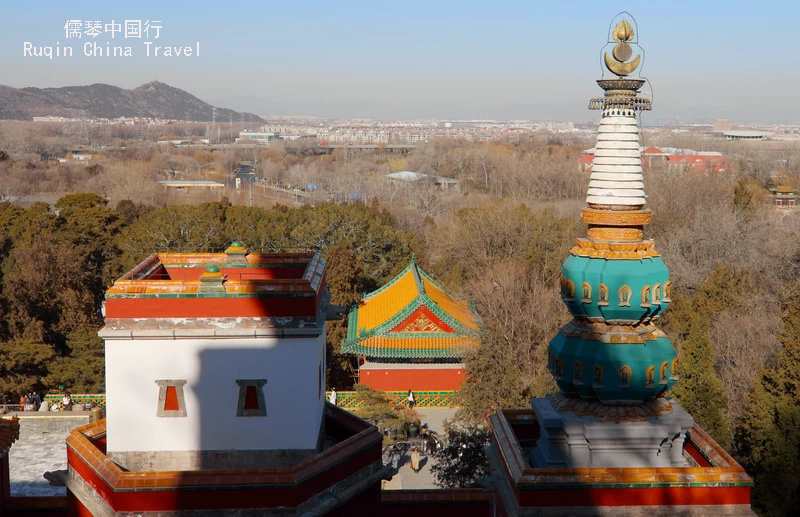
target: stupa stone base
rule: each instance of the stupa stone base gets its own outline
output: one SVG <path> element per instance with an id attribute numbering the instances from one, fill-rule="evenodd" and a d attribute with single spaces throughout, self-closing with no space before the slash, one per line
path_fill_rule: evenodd
<path id="1" fill-rule="evenodd" d="M 660 468 L 689 466 L 683 454 L 683 446 L 686 433 L 694 424 L 693 418 L 675 402 L 667 399 L 657 404 L 650 402 L 635 406 L 622 406 L 618 408 L 588 401 L 581 401 L 581 409 L 571 409 L 569 404 L 565 404 L 563 396 L 559 395 L 532 399 L 532 407 L 539 424 L 540 436 L 529 459 L 535 468 Z M 654 405 L 660 410 L 654 412 Z"/>

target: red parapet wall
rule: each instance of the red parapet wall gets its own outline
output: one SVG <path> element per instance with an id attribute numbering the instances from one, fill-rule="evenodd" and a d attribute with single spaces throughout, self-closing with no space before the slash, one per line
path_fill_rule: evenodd
<path id="1" fill-rule="evenodd" d="M 106 318 L 192 318 L 267 317 L 317 317 L 317 297 L 256 297 L 203 298 L 195 297 L 183 297 L 178 301 L 174 298 L 106 298 Z"/>
<path id="2" fill-rule="evenodd" d="M 414 391 L 458 391 L 464 380 L 465 372 L 463 368 L 441 369 L 424 369 L 414 368 L 414 364 L 408 364 L 408 368 L 398 369 L 394 368 L 390 369 L 371 368 L 359 371 L 359 382 L 380 391 L 406 391 L 410 389 Z"/>
<path id="3" fill-rule="evenodd" d="M 220 272 L 229 280 L 245 281 L 250 280 L 298 279 L 302 278 L 305 271 L 305 263 L 298 266 L 292 267 L 220 267 Z M 167 267 L 166 270 L 169 279 L 174 280 L 193 281 L 198 280 L 205 271 L 205 268 L 199 267 Z M 150 275 L 149 279 L 155 279 L 155 275 Z"/>
<path id="4" fill-rule="evenodd" d="M 541 490 L 518 490 L 518 502 L 521 507 L 580 507 L 645 506 L 705 506 L 750 505 L 750 487 L 677 487 L 653 488 L 588 488 Z"/>
<path id="5" fill-rule="evenodd" d="M 688 433 L 685 450 L 700 466 L 696 467 L 646 468 L 532 468 L 523 455 L 520 440 L 536 440 L 536 433 L 524 430 L 525 426 L 539 427 L 534 415 L 528 410 L 495 413 L 491 416 L 492 440 L 503 470 L 519 506 L 525 508 L 550 508 L 617 506 L 637 507 L 642 506 L 737 506 L 749 508 L 752 481 L 743 468 L 696 424 Z"/>
<path id="6" fill-rule="evenodd" d="M 70 470 L 76 475 L 116 512 L 168 512 L 178 510 L 226 510 L 272 508 L 295 508 L 316 495 L 372 466 L 380 465 L 382 436 L 377 429 L 344 410 L 328 405 L 325 416 L 343 440 L 320 454 L 291 468 L 228 470 L 209 470 L 178 472 L 124 472 L 115 464 L 106 460 L 106 455 L 94 443 L 105 435 L 105 420 L 75 429 L 67 439 L 67 459 Z M 84 515 L 85 507 L 77 501 L 69 503 L 74 515 Z"/>
<path id="7" fill-rule="evenodd" d="M 111 285 L 106 292 L 106 319 L 222 318 L 304 318 L 316 321 L 321 311 L 326 292 L 325 263 L 318 255 L 300 254 L 247 255 L 247 264 L 229 263 L 230 256 L 226 254 L 204 253 L 164 253 L 150 256 Z"/>

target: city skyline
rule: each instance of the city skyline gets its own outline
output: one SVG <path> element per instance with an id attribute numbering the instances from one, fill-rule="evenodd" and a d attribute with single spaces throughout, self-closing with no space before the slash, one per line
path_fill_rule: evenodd
<path id="1" fill-rule="evenodd" d="M 439 2 L 432 7 L 421 2 L 381 5 L 358 1 L 335 6 L 309 1 L 300 7 L 283 3 L 238 2 L 233 8 L 207 2 L 168 4 L 143 1 L 126 7 L 87 0 L 71 4 L 40 2 L 36 8 L 18 4 L 6 8 L 7 27 L 0 35 L 0 55 L 5 69 L 0 84 L 16 87 L 58 87 L 101 82 L 129 89 L 154 79 L 181 88 L 215 105 L 266 115 L 310 115 L 332 118 L 546 119 L 583 120 L 589 118 L 581 107 L 597 93 L 592 81 L 600 76 L 599 52 L 586 52 L 606 36 L 598 23 L 627 8 L 647 30 L 642 43 L 647 49 L 642 75 L 658 78 L 657 111 L 645 116 L 645 122 L 678 117 L 683 120 L 727 118 L 739 122 L 800 123 L 800 110 L 791 93 L 799 87 L 798 57 L 790 52 L 800 41 L 790 24 L 800 6 L 782 2 L 768 2 L 756 12 L 741 2 L 727 2 L 724 10 L 716 6 L 659 2 L 634 6 L 621 2 L 556 5 L 502 2 L 489 5 L 475 2 Z M 176 57 L 146 56 L 142 40 L 130 44 L 118 34 L 112 41 L 105 33 L 94 39 L 65 40 L 65 22 L 73 19 L 120 23 L 127 19 L 158 20 L 162 28 L 156 45 L 201 47 L 202 54 Z M 83 56 L 82 44 L 133 45 L 131 57 Z M 34 46 L 74 47 L 74 56 L 49 58 L 23 55 L 25 41 Z M 686 100 L 700 92 L 701 104 L 689 106 Z M 758 60 L 758 74 L 741 68 Z M 768 84 L 774 91 L 768 98 L 760 94 Z"/>

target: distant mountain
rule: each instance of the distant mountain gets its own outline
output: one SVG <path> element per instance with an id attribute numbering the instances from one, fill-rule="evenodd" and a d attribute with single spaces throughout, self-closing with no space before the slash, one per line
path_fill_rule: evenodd
<path id="1" fill-rule="evenodd" d="M 195 121 L 212 121 L 212 106 L 183 90 L 156 81 L 152 81 L 130 90 L 100 83 L 84 86 L 71 86 L 59 88 L 36 88 L 30 87 L 19 89 L 0 85 L 0 119 L 30 120 L 34 116 L 48 116 L 79 117 L 84 110 L 88 116 L 99 118 L 134 117 L 147 117 L 167 119 L 181 119 Z M 232 120 L 239 121 L 244 117 L 251 121 L 263 122 L 259 116 L 248 113 L 240 113 L 229 109 L 217 108 L 217 120 L 224 121 Z"/>

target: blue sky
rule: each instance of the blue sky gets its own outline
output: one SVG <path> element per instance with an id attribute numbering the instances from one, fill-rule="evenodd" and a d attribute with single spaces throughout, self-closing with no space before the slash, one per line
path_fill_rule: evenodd
<path id="1" fill-rule="evenodd" d="M 800 2 L 630 2 L 448 1 L 259 1 L 69 1 L 42 0 L 32 3 L 2 1 L 3 29 L 0 33 L 0 85 L 45 87 L 102 82 L 129 88 L 156 79 L 184 89 L 208 101 L 260 113 L 409 118 L 418 117 L 564 118 L 569 119 L 592 118 L 585 108 L 588 99 L 600 93 L 594 81 L 600 75 L 600 49 L 605 43 L 609 21 L 621 10 L 629 9 L 639 23 L 641 46 L 647 51 L 644 70 L 654 86 L 656 106 L 652 117 L 729 118 L 740 120 L 800 122 L 800 107 L 796 92 L 800 90 L 800 31 L 796 31 Z M 95 39 L 65 40 L 64 23 L 70 19 L 122 22 L 126 19 L 161 20 L 161 36 L 152 46 L 201 46 L 200 57 L 145 58 L 142 41 L 100 35 Z M 82 45 L 88 41 L 133 46 L 133 58 L 83 57 Z M 24 41 L 36 46 L 72 45 L 74 57 L 49 59 L 23 56 Z"/>

